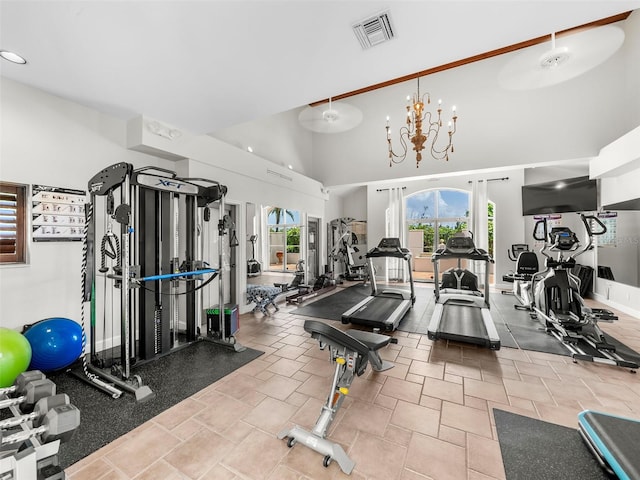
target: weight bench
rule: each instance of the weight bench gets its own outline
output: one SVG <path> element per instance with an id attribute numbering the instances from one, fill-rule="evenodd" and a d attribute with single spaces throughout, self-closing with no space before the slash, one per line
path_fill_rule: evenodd
<path id="1" fill-rule="evenodd" d="M 267 309 L 268 305 L 273 305 L 278 312 L 279 309 L 275 302 L 277 296 L 282 293 L 282 289 L 278 287 L 266 285 L 247 285 L 247 303 L 256 303 L 253 311 L 260 310 L 265 315 L 271 315 Z"/>
<path id="2" fill-rule="evenodd" d="M 321 321 L 307 320 L 304 324 L 304 329 L 311 334 L 312 338 L 318 340 L 321 350 L 329 346 L 330 359 L 336 366 L 331 388 L 326 402 L 323 406 L 319 418 L 311 431 L 307 431 L 298 426 L 282 430 L 276 435 L 280 439 L 287 438 L 287 445 L 291 448 L 298 442 L 324 455 L 323 466 L 328 467 L 332 460 L 336 461 L 345 474 L 350 474 L 355 465 L 340 445 L 325 439 L 328 430 L 349 389 L 355 375 L 360 376 L 366 371 L 366 367 L 370 362 L 374 371 L 383 371 L 394 367 L 393 363 L 383 360 L 380 356 L 378 350 L 390 343 L 397 343 L 397 339 L 384 335 L 358 330 L 352 330 L 342 331 Z"/>
<path id="3" fill-rule="evenodd" d="M 622 417 L 615 415 L 593 411 L 585 410 L 578 415 L 579 430 L 582 437 L 600 465 L 606 470 L 609 475 L 614 475 L 621 480 L 640 479 L 640 461 L 638 457 L 638 445 L 640 441 L 640 420 Z"/>

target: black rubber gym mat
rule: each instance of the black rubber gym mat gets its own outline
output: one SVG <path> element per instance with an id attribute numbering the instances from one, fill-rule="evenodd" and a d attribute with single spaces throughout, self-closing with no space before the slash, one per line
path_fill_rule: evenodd
<path id="1" fill-rule="evenodd" d="M 576 428 L 574 429 L 511 413 L 497 409 L 493 409 L 497 432 L 507 480 L 515 479 L 520 480 L 604 480 L 608 478 L 584 443 L 577 428 L 578 419 L 576 414 Z"/>
<path id="2" fill-rule="evenodd" d="M 60 446 L 60 465 L 64 469 L 143 423 L 263 354 L 263 352 L 248 348 L 240 353 L 204 340 L 153 361 L 133 368 L 131 373 L 140 375 L 144 384 L 149 386 L 156 395 L 154 399 L 137 403 L 133 394 L 125 393 L 119 398 L 115 399 L 78 379 L 69 373 L 61 372 L 51 373 L 46 376 L 57 384 L 57 393 L 67 393 L 71 402 L 81 410 L 81 425 L 69 442 Z"/>
<path id="3" fill-rule="evenodd" d="M 561 355 L 570 356 L 569 352 L 558 339 L 545 332 L 543 325 L 537 320 L 530 317 L 529 311 L 517 310 L 513 307 L 517 302 L 514 296 L 507 295 L 493 295 L 492 300 L 492 306 L 498 312 L 507 328 L 515 340 L 517 346 L 524 350 L 529 350 Z M 640 362 L 640 354 L 625 345 L 613 337 L 605 333 L 605 337 L 608 342 L 616 346 L 616 350 L 621 356 L 630 361 Z M 584 342 L 580 342 L 579 346 L 588 354 L 598 357 L 603 357 L 596 350 Z M 504 335 L 500 334 L 501 340 Z M 494 315 L 494 319 L 498 316 Z"/>
<path id="4" fill-rule="evenodd" d="M 516 310 L 513 305 L 518 301 L 511 295 L 493 294 L 491 298 L 491 315 L 499 335 L 502 347 L 514 348 L 568 356 L 569 352 L 556 338 L 545 332 L 540 322 L 531 318 L 528 311 Z M 331 320 L 340 321 L 342 314 L 371 293 L 370 286 L 357 284 L 298 308 L 291 313 Z M 416 303 L 407 313 L 398 326 L 397 330 L 412 333 L 426 334 L 433 310 L 435 302 L 433 288 L 416 287 Z M 640 363 L 640 355 L 611 336 L 605 334 L 608 341 L 616 346 L 618 352 L 626 359 Z M 587 353 L 598 356 L 597 352 L 586 345 L 581 345 Z"/>

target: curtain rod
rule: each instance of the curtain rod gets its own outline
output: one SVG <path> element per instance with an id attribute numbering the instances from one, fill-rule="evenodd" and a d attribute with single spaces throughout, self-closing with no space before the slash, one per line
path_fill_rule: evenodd
<path id="1" fill-rule="evenodd" d="M 498 178 L 486 179 L 486 183 L 487 182 L 496 181 L 504 181 L 509 180 L 509 177 L 502 177 Z M 485 180 L 479 180 L 477 181 L 481 182 L 485 181 Z M 468 181 L 468 183 L 473 183 L 473 181 Z"/>
<path id="2" fill-rule="evenodd" d="M 390 190 L 390 188 L 387 188 L 383 189 L 376 189 L 377 192 L 381 192 Z M 400 189 L 404 190 L 408 187 L 404 186 Z"/>

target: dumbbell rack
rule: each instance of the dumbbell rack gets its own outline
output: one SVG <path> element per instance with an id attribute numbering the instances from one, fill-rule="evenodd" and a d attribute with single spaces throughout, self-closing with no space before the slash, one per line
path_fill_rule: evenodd
<path id="1" fill-rule="evenodd" d="M 20 375 L 12 387 L 0 389 L 0 405 L 3 417 L 0 421 L 0 480 L 24 480 L 28 479 L 49 480 L 63 480 L 67 477 L 59 465 L 58 455 L 61 442 L 70 439 L 79 424 L 79 411 L 69 403 L 69 398 L 65 395 L 55 395 L 56 386 L 39 371 L 29 371 Z M 39 426 L 35 422 L 37 417 L 46 416 L 45 422 L 49 419 L 49 414 L 64 408 L 72 409 L 73 421 L 60 423 L 57 433 L 64 430 L 65 436 L 47 437 L 47 433 L 52 426 Z M 32 413 L 24 413 L 18 406 L 35 407 Z M 30 384 L 33 388 L 30 395 L 26 393 Z M 16 393 L 18 397 L 10 397 L 8 393 Z M 41 404 L 46 406 L 41 412 Z M 44 410 L 49 410 L 45 416 Z"/>
<path id="2" fill-rule="evenodd" d="M 34 437 L 29 439 L 30 446 L 18 452 L 18 449 L 23 443 L 16 443 L 10 450 L 6 450 L 4 445 L 0 451 L 0 455 L 7 455 L 0 459 L 0 479 L 15 480 L 43 478 L 53 480 L 63 480 L 65 477 L 64 472 L 59 469 L 58 464 L 58 458 L 60 440 L 43 444 L 36 438 Z M 14 406 L 9 407 L 12 414 L 17 417 L 21 415 L 19 409 Z M 29 426 L 23 423 L 21 426 L 24 431 L 29 430 Z M 44 477 L 38 476 L 38 471 L 46 473 Z"/>

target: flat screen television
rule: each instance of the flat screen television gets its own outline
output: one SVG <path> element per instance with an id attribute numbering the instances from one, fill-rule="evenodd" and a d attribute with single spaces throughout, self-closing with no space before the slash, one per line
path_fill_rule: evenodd
<path id="1" fill-rule="evenodd" d="M 584 176 L 549 182 L 522 186 L 522 210 L 524 216 L 530 215 L 571 212 L 597 211 L 597 180 L 590 180 L 588 176 Z"/>

